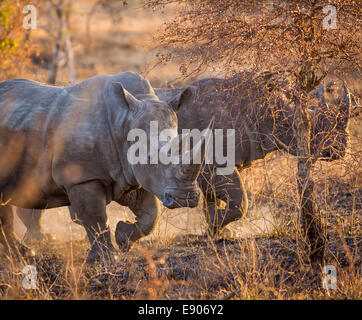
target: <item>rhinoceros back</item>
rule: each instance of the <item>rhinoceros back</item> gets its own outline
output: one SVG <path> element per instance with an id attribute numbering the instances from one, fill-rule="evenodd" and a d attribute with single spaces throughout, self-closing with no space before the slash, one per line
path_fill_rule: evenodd
<path id="1" fill-rule="evenodd" d="M 51 186 L 51 155 L 47 149 L 49 145 L 51 135 L 53 134 L 67 109 L 69 98 L 67 91 L 63 88 L 42 85 L 38 83 L 24 79 L 16 79 L 0 83 L 0 182 L 0 190 L 4 197 L 12 198 L 15 193 L 24 199 L 34 196 L 40 198 Z"/>
<path id="2" fill-rule="evenodd" d="M 85 136 L 83 145 L 92 144 L 96 138 L 85 130 L 89 131 L 96 126 L 88 120 L 93 118 L 95 122 L 101 122 L 104 109 L 100 101 L 101 94 L 107 81 L 108 77 L 96 77 L 71 87 L 57 87 L 45 85 L 24 79 L 15 79 L 0 83 L 0 190 L 4 198 L 9 198 L 25 206 L 39 204 L 30 204 L 23 199 L 31 198 L 47 200 L 48 195 L 55 196 L 64 191 L 54 180 L 54 166 L 59 162 L 70 162 L 64 152 L 72 153 L 72 148 L 79 151 L 79 145 L 72 145 L 75 136 Z"/>

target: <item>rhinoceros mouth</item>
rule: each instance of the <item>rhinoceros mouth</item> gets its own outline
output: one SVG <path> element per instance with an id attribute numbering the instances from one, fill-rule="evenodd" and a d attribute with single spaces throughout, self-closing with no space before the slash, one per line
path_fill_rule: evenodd
<path id="1" fill-rule="evenodd" d="M 172 209 L 184 207 L 190 207 L 192 208 L 197 206 L 199 201 L 200 196 L 200 192 L 198 191 L 191 191 L 189 192 L 183 192 L 179 194 L 175 192 L 165 192 L 162 203 L 166 207 L 170 209 Z"/>

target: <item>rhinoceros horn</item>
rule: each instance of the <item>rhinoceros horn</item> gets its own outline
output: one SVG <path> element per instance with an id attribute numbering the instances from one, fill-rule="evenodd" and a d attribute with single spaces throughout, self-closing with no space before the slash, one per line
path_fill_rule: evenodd
<path id="1" fill-rule="evenodd" d="M 182 164 L 179 170 L 178 174 L 182 179 L 191 180 L 195 180 L 198 176 L 201 170 L 202 164 L 205 158 L 206 148 L 208 142 L 211 136 L 211 131 L 214 125 L 215 121 L 213 117 L 208 126 L 201 137 L 200 141 L 192 148 L 194 149 L 186 152 L 190 155 L 186 155 L 185 159 L 191 159 L 191 164 Z M 201 154 L 201 159 L 200 163 L 193 163 L 193 155 L 198 155 L 196 154 Z M 180 149 L 179 157 L 182 157 L 182 150 Z M 187 136 L 182 138 L 182 140 L 186 140 Z"/>

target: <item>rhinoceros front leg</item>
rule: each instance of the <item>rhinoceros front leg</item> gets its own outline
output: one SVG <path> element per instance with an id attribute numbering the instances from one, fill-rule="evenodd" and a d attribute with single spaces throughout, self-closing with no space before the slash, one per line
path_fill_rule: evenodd
<path id="1" fill-rule="evenodd" d="M 31 243 L 37 241 L 43 241 L 54 240 L 56 239 L 55 235 L 49 233 L 45 233 L 42 226 L 42 218 L 45 210 L 19 208 L 16 206 L 15 210 L 18 216 L 23 223 L 27 229 L 23 239 L 25 243 Z"/>
<path id="2" fill-rule="evenodd" d="M 137 240 L 151 233 L 158 220 L 160 209 L 159 203 L 154 195 L 143 189 L 134 190 L 129 196 L 127 205 L 124 201 L 118 203 L 126 205 L 132 210 L 136 217 L 136 222 L 134 223 L 120 221 L 117 225 L 115 235 L 116 241 L 122 251 L 128 251 Z"/>
<path id="3" fill-rule="evenodd" d="M 199 179 L 200 189 L 201 187 L 204 197 L 204 204 L 203 209 L 208 225 L 208 232 L 213 236 L 217 235 L 231 222 L 239 220 L 246 214 L 248 207 L 248 202 L 247 193 L 243 182 L 237 169 L 235 169 L 233 174 L 226 176 L 216 175 L 213 170 L 208 170 L 203 172 Z M 219 207 L 221 200 L 225 202 L 225 209 L 219 209 Z"/>
<path id="4" fill-rule="evenodd" d="M 69 190 L 68 195 L 71 205 L 72 211 L 85 229 L 91 246 L 87 258 L 87 263 L 93 263 L 98 260 L 109 260 L 113 261 L 116 256 L 116 250 L 111 243 L 110 231 L 106 214 L 106 193 L 104 187 L 100 182 L 94 181 L 74 186 Z"/>
<path id="5" fill-rule="evenodd" d="M 0 243 L 4 245 L 5 249 L 7 250 L 9 254 L 15 254 L 16 256 L 19 254 L 23 256 L 31 256 L 35 253 L 19 240 L 14 231 L 14 225 L 13 223 L 14 219 L 13 208 L 9 205 L 4 206 L 0 206 Z"/>

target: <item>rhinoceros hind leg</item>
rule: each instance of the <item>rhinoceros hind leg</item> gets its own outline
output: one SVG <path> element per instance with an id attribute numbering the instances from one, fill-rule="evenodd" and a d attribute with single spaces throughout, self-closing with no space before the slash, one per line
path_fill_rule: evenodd
<path id="1" fill-rule="evenodd" d="M 132 210 L 136 217 L 136 222 L 134 223 L 120 221 L 117 225 L 115 235 L 117 243 L 121 251 L 126 251 L 130 250 L 133 244 L 141 238 L 151 233 L 158 220 L 159 212 L 160 211 L 158 202 L 155 196 L 147 191 L 143 189 L 135 190 L 136 195 L 128 205 L 131 210 Z"/>
<path id="2" fill-rule="evenodd" d="M 105 261 L 114 262 L 118 257 L 116 249 L 112 245 L 106 210 L 106 194 L 103 185 L 96 181 L 90 182 L 74 186 L 69 190 L 68 195 L 71 203 L 72 211 L 77 217 L 85 229 L 91 246 L 87 258 L 87 263 L 92 264 L 97 261 Z"/>
<path id="3" fill-rule="evenodd" d="M 13 210 L 11 206 L 0 206 L 0 243 L 4 246 L 8 253 L 15 256 L 19 256 L 30 257 L 35 255 L 34 251 L 32 250 L 23 243 L 20 240 L 17 236 L 14 231 L 14 223 L 13 225 L 14 217 Z"/>
<path id="4" fill-rule="evenodd" d="M 23 239 L 24 243 L 31 243 L 39 241 L 52 241 L 56 240 L 56 236 L 52 234 L 44 232 L 41 221 L 42 221 L 42 217 L 44 212 L 43 210 L 31 209 L 20 208 L 16 208 L 16 213 L 27 229 Z"/>

